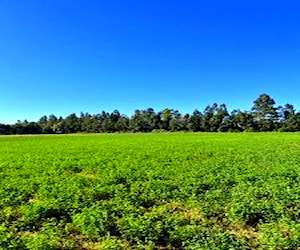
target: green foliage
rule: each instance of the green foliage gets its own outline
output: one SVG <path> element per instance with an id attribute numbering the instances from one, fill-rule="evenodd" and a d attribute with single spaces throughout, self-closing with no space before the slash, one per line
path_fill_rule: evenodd
<path id="1" fill-rule="evenodd" d="M 275 223 L 266 223 L 260 226 L 260 229 L 262 233 L 262 244 L 265 248 L 270 249 L 296 249 L 299 247 L 300 243 L 300 227 L 299 222 L 287 220 L 283 218 L 283 219 Z"/>
<path id="2" fill-rule="evenodd" d="M 60 249 L 61 243 L 60 245 L 61 237 L 62 237 L 61 232 L 54 221 L 50 221 L 48 222 L 43 224 L 43 225 L 39 231 L 40 232 L 28 232 L 23 235 L 23 240 L 25 244 L 25 246 L 29 249 L 37 250 L 52 249 Z"/>
<path id="3" fill-rule="evenodd" d="M 82 230 L 83 234 L 89 237 L 94 237 L 105 236 L 109 235 L 109 229 L 110 225 L 114 222 L 110 221 L 108 211 L 100 207 L 96 206 L 92 206 L 92 207 L 84 209 L 82 213 L 78 214 L 75 215 L 73 220 L 74 224 L 78 226 Z"/>
<path id="4" fill-rule="evenodd" d="M 150 133 L 148 134 L 128 134 L 20 136 L 0 137 L 0 249 L 275 249 L 296 249 L 300 244 L 300 231 L 299 222 L 300 214 L 299 161 L 300 140 L 297 134 L 282 133 Z M 241 114 L 241 120 L 233 121 L 237 124 L 247 123 L 247 114 Z M 165 119 L 175 126 L 168 115 L 176 115 L 174 111 L 167 110 Z M 202 120 L 200 112 L 195 112 L 194 118 L 200 126 Z M 116 111 L 113 119 L 121 119 Z"/>
<path id="5" fill-rule="evenodd" d="M 275 102 L 268 94 L 262 94 L 255 100 L 251 111 L 246 111 L 234 110 L 229 114 L 226 105 L 214 103 L 206 107 L 202 113 L 197 109 L 191 114 L 182 114 L 177 110 L 166 108 L 156 113 L 152 107 L 144 110 L 135 110 L 134 114 L 130 117 L 123 115 L 116 109 L 111 113 L 103 111 L 98 114 L 81 113 L 79 118 L 75 113 L 71 114 L 66 117 L 57 117 L 53 115 L 41 117 L 38 122 L 19 121 L 15 124 L 11 125 L 0 124 L 0 135 L 19 134 L 58 134 L 81 133 L 100 133 L 133 132 L 153 132 L 166 131 L 177 132 L 182 131 L 205 132 L 250 132 L 269 131 L 292 132 L 300 131 L 300 112 L 296 112 L 292 104 L 285 104 L 284 107 L 280 106 L 276 107 Z"/>

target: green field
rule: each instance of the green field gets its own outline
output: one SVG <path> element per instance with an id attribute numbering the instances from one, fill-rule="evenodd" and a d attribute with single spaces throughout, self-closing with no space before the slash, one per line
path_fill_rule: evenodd
<path id="1" fill-rule="evenodd" d="M 300 249 L 300 187 L 299 183 L 300 151 L 300 134 L 276 133 L 198 133 L 165 133 L 161 134 L 109 134 L 87 135 L 25 136 L 0 136 L 0 249 Z"/>

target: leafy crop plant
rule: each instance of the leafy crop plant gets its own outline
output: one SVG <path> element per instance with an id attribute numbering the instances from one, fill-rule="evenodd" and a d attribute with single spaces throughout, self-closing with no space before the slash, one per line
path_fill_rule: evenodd
<path id="1" fill-rule="evenodd" d="M 0 136 L 0 249 L 275 249 L 300 249 L 300 171 L 300 134 L 278 133 L 150 133 L 148 134 L 106 134 L 34 136 Z"/>

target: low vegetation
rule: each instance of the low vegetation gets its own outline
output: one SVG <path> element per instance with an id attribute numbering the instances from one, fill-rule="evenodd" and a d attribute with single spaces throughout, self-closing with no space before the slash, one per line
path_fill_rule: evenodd
<path id="1" fill-rule="evenodd" d="M 300 139 L 299 134 L 277 133 L 152 133 L 146 134 L 55 135 L 39 136 L 4 136 L 0 138 L 0 249 L 296 249 L 300 246 L 299 205 L 300 189 L 299 185 Z"/>

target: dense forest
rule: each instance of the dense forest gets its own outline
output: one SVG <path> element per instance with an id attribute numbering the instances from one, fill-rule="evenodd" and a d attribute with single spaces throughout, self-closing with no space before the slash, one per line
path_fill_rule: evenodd
<path id="1" fill-rule="evenodd" d="M 79 117 L 74 113 L 64 118 L 53 115 L 41 117 L 38 122 L 19 121 L 14 125 L 0 124 L 0 134 L 4 135 L 15 134 L 52 134 L 83 133 L 101 133 L 124 132 L 181 131 L 208 132 L 248 132 L 271 131 L 293 132 L 300 131 L 300 115 L 290 103 L 283 106 L 276 106 L 275 100 L 266 94 L 261 94 L 254 102 L 250 111 L 233 110 L 229 113 L 225 104 L 219 104 L 215 103 L 206 107 L 202 113 L 197 109 L 191 114 L 182 114 L 176 110 L 167 108 L 156 113 L 152 107 L 144 110 L 135 110 L 134 114 L 130 117 L 122 114 L 117 110 L 110 113 L 103 111 L 98 114 L 81 113 Z"/>

